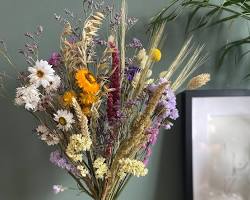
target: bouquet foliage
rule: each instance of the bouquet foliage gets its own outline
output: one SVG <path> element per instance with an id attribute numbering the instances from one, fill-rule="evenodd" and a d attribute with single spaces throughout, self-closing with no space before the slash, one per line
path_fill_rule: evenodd
<path id="1" fill-rule="evenodd" d="M 190 76 L 203 62 L 205 57 L 201 56 L 202 47 L 195 48 L 190 39 L 186 42 L 174 61 L 168 68 L 153 79 L 154 64 L 161 60 L 162 54 L 159 48 L 164 30 L 164 24 L 153 30 L 147 48 L 136 37 L 128 44 L 126 37 L 128 30 L 133 27 L 137 19 L 127 17 L 126 2 L 122 0 L 121 8 L 116 13 L 114 5 L 110 6 L 101 1 L 96 3 L 84 0 L 85 18 L 78 20 L 71 11 L 66 10 L 66 18 L 55 14 L 55 18 L 64 25 L 60 40 L 60 47 L 57 52 L 52 53 L 50 59 L 41 59 L 39 55 L 38 41 L 44 29 L 39 25 L 37 32 L 25 34 L 29 41 L 21 52 L 29 66 L 25 72 L 18 72 L 18 80 L 20 85 L 16 90 L 15 104 L 23 107 L 35 117 L 38 123 L 36 130 L 39 138 L 49 146 L 55 146 L 56 150 L 51 153 L 50 161 L 67 172 L 76 182 L 80 191 L 97 200 L 112 200 L 117 198 L 129 180 L 131 176 L 141 177 L 147 175 L 148 171 L 147 167 L 152 147 L 156 142 L 161 127 L 169 130 L 178 116 L 178 111 L 176 107 L 176 93 L 186 88 L 191 89 L 199 88 L 209 80 L 209 74 L 201 74 L 190 80 Z M 53 186 L 55 193 L 63 192 L 66 188 L 60 185 Z M 4 46 L 0 52 L 8 61 L 13 66 Z M 100 29 L 108 35 L 105 39 L 98 36 Z M 103 28 L 105 23 L 109 29 Z M 188 82 L 187 86 L 183 86 Z"/>

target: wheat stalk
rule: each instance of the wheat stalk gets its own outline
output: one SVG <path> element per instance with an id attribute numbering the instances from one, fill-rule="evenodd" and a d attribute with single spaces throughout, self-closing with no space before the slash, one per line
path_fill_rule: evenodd
<path id="1" fill-rule="evenodd" d="M 80 124 L 81 134 L 87 137 L 91 136 L 90 135 L 88 125 L 88 121 L 87 117 L 83 114 L 80 106 L 75 98 L 72 99 L 72 104 L 76 114 L 79 124 Z"/>

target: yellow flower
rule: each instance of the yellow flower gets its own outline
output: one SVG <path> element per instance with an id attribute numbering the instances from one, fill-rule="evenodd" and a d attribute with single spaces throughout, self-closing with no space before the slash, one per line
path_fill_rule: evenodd
<path id="1" fill-rule="evenodd" d="M 86 177 L 89 173 L 89 171 L 84 167 L 79 165 L 78 167 L 77 165 L 77 171 L 78 169 L 82 177 Z"/>
<path id="2" fill-rule="evenodd" d="M 124 158 L 119 160 L 120 167 L 118 175 L 122 180 L 125 177 L 127 173 L 129 173 L 133 175 L 138 177 L 142 176 L 146 176 L 148 172 L 148 171 L 147 167 L 146 169 L 144 163 L 138 160 L 128 158 Z"/>
<path id="3" fill-rule="evenodd" d="M 72 160 L 76 162 L 78 161 L 82 161 L 82 152 L 90 150 L 92 143 L 92 141 L 90 137 L 88 136 L 84 136 L 81 134 L 73 134 L 70 138 L 69 144 L 68 145 L 66 149 L 66 153 Z"/>
<path id="4" fill-rule="evenodd" d="M 83 92 L 85 93 L 81 93 L 80 96 L 79 100 L 81 104 L 88 107 L 89 106 L 90 106 L 97 101 L 97 97 L 98 98 L 95 94 L 89 93 Z"/>
<path id="5" fill-rule="evenodd" d="M 97 178 L 102 179 L 103 179 L 105 174 L 107 174 L 108 170 L 108 167 L 106 163 L 105 162 L 105 158 L 101 157 L 98 158 L 94 161 L 93 166 L 96 170 L 95 173 Z"/>
<path id="6" fill-rule="evenodd" d="M 72 90 L 68 91 L 66 91 L 63 96 L 62 98 L 63 102 L 63 105 L 66 106 L 71 106 L 72 104 L 72 99 L 76 97 L 76 93 Z"/>
<path id="7" fill-rule="evenodd" d="M 151 59 L 155 62 L 159 62 L 161 59 L 162 55 L 160 49 L 155 49 L 157 48 L 153 49 L 152 49 L 150 53 L 150 55 Z"/>
<path id="8" fill-rule="evenodd" d="M 75 75 L 75 78 L 78 86 L 86 92 L 88 93 L 92 93 L 94 94 L 98 92 L 100 87 L 96 80 L 96 78 L 94 76 L 88 69 L 84 68 L 79 70 L 78 70 Z"/>

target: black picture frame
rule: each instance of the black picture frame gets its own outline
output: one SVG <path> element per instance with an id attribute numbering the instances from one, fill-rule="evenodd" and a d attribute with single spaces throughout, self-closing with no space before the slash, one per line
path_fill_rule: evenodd
<path id="1" fill-rule="evenodd" d="M 184 135 L 183 138 L 183 150 L 184 168 L 183 172 L 184 176 L 183 182 L 184 180 L 184 196 L 185 200 L 194 200 L 193 193 L 193 156 L 192 152 L 193 148 L 192 139 L 192 117 L 193 111 L 192 104 L 193 98 L 201 97 L 207 97 L 205 98 L 214 97 L 239 97 L 250 96 L 250 90 L 244 90 L 242 89 L 238 90 L 234 89 L 236 90 L 207 90 L 187 91 L 183 92 L 180 94 L 178 96 L 180 114 L 181 118 L 180 118 L 182 129 L 181 129 Z"/>

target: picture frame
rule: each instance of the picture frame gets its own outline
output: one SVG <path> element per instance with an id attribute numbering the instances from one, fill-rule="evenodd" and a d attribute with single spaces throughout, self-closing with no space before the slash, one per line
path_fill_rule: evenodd
<path id="1" fill-rule="evenodd" d="M 250 141 L 250 113 L 250 90 L 200 90 L 196 91 L 185 91 L 180 95 L 181 103 L 180 111 L 183 115 L 181 122 L 184 128 L 184 182 L 185 200 L 222 200 L 226 199 L 241 200 L 246 200 L 250 199 L 250 193 L 248 188 L 250 184 L 250 175 L 247 177 L 250 171 Z M 245 150 L 249 147 L 249 153 Z M 238 133 L 236 133 L 238 129 L 240 129 Z"/>

